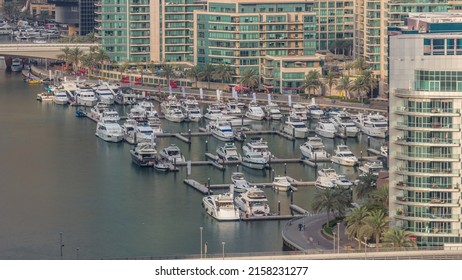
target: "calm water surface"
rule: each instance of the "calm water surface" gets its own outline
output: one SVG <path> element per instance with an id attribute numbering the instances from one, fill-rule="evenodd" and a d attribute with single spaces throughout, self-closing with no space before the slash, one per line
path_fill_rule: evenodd
<path id="1" fill-rule="evenodd" d="M 60 232 L 63 233 L 63 258 L 68 259 L 83 259 L 149 256 L 155 257 L 200 254 L 200 227 L 203 226 L 203 241 L 208 243 L 208 251 L 212 254 L 221 252 L 221 242 L 226 242 L 225 249 L 228 253 L 271 252 L 282 250 L 281 230 L 287 221 L 241 222 L 218 222 L 204 213 L 201 204 L 201 194 L 183 184 L 186 173 L 185 167 L 175 174 L 163 174 L 150 169 L 139 168 L 131 163 L 129 151 L 131 146 L 125 143 L 107 143 L 94 136 L 96 124 L 89 120 L 76 118 L 74 114 L 75 108 L 36 101 L 35 96 L 44 86 L 23 84 L 20 74 L 5 71 L 3 64 L 0 68 L 0 242 L 0 259 L 60 259 Z M 192 145 L 188 145 L 174 138 L 158 138 L 158 150 L 174 142 L 181 148 L 187 159 L 204 160 L 206 139 L 210 153 L 223 143 L 211 137 L 193 137 Z M 291 142 L 278 136 L 265 136 L 273 153 L 279 158 L 299 158 L 301 154 L 298 148 L 302 141 Z M 209 177 L 213 183 L 229 183 L 232 172 L 236 171 L 236 167 L 229 167 L 223 172 L 210 167 L 193 167 L 190 177 L 204 183 Z M 297 164 L 287 164 L 287 174 L 297 179 L 314 181 L 316 176 L 313 168 Z M 289 213 L 290 198 L 285 194 L 266 189 L 271 209 L 275 213 L 280 200 L 282 214 Z M 300 189 L 294 196 L 294 203 L 310 210 L 314 187 Z M 249 170 L 241 167 L 250 182 L 270 182 L 270 171 Z M 164 122 L 164 130 L 169 131 L 197 131 L 199 124 L 175 124 Z M 366 138 L 347 141 L 356 155 L 362 151 L 366 155 Z M 279 123 L 263 123 L 254 125 L 255 129 L 279 129 Z M 353 179 L 356 175 L 356 169 L 336 167 L 338 171 Z M 341 140 L 324 140 L 328 150 L 332 150 Z M 276 174 L 284 174 L 284 165 L 273 165 Z M 379 148 L 383 141 L 371 138 L 371 146 Z M 126 108 L 118 108 L 122 113 Z"/>

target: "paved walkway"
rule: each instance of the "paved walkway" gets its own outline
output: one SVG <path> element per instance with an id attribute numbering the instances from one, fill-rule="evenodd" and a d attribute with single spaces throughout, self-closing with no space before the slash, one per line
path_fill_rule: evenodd
<path id="1" fill-rule="evenodd" d="M 310 250 L 334 250 L 334 245 L 333 240 L 328 238 L 321 233 L 321 227 L 327 220 L 326 213 L 316 214 L 311 213 L 304 217 L 292 220 L 288 222 L 282 232 L 283 239 L 287 243 L 301 251 Z M 340 251 L 343 251 L 347 247 L 353 248 L 357 246 L 357 242 L 348 239 L 348 238 L 345 234 L 345 226 L 340 222 Z M 337 234 L 339 230 L 336 225 L 334 229 Z M 338 250 L 337 246 L 338 242 L 335 246 L 336 250 Z"/>

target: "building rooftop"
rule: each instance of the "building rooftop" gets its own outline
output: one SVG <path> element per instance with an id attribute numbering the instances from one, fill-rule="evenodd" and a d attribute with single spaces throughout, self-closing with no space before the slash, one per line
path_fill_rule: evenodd
<path id="1" fill-rule="evenodd" d="M 411 19 L 418 20 L 422 22 L 433 23 L 455 23 L 462 22 L 462 13 L 442 12 L 437 12 L 433 13 L 409 13 L 409 14 L 408 18 Z"/>

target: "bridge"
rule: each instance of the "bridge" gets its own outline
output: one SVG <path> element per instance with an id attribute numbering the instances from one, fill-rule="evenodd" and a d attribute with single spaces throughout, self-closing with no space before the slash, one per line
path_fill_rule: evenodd
<path id="1" fill-rule="evenodd" d="M 67 47 L 72 48 L 77 48 L 81 49 L 85 53 L 89 52 L 91 47 L 100 46 L 95 43 L 45 43 L 41 44 L 37 43 L 0 43 L 0 56 L 9 56 L 20 57 L 37 58 L 56 59 L 58 55 L 62 53 L 62 49 Z"/>

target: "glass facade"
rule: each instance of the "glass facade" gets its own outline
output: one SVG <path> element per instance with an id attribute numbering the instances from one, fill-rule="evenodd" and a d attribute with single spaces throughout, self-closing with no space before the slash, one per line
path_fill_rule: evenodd
<path id="1" fill-rule="evenodd" d="M 112 61 L 121 62 L 127 61 L 132 62 L 146 62 L 150 61 L 150 33 L 149 29 L 150 25 L 150 13 L 149 0 L 102 0 L 101 5 L 98 6 L 97 12 L 99 16 L 98 19 L 100 25 L 98 29 L 101 40 L 102 47 L 108 54 Z"/>
<path id="2" fill-rule="evenodd" d="M 425 91 L 448 92 L 462 92 L 462 71 L 435 71 L 415 70 L 415 90 L 420 91 Z"/>

